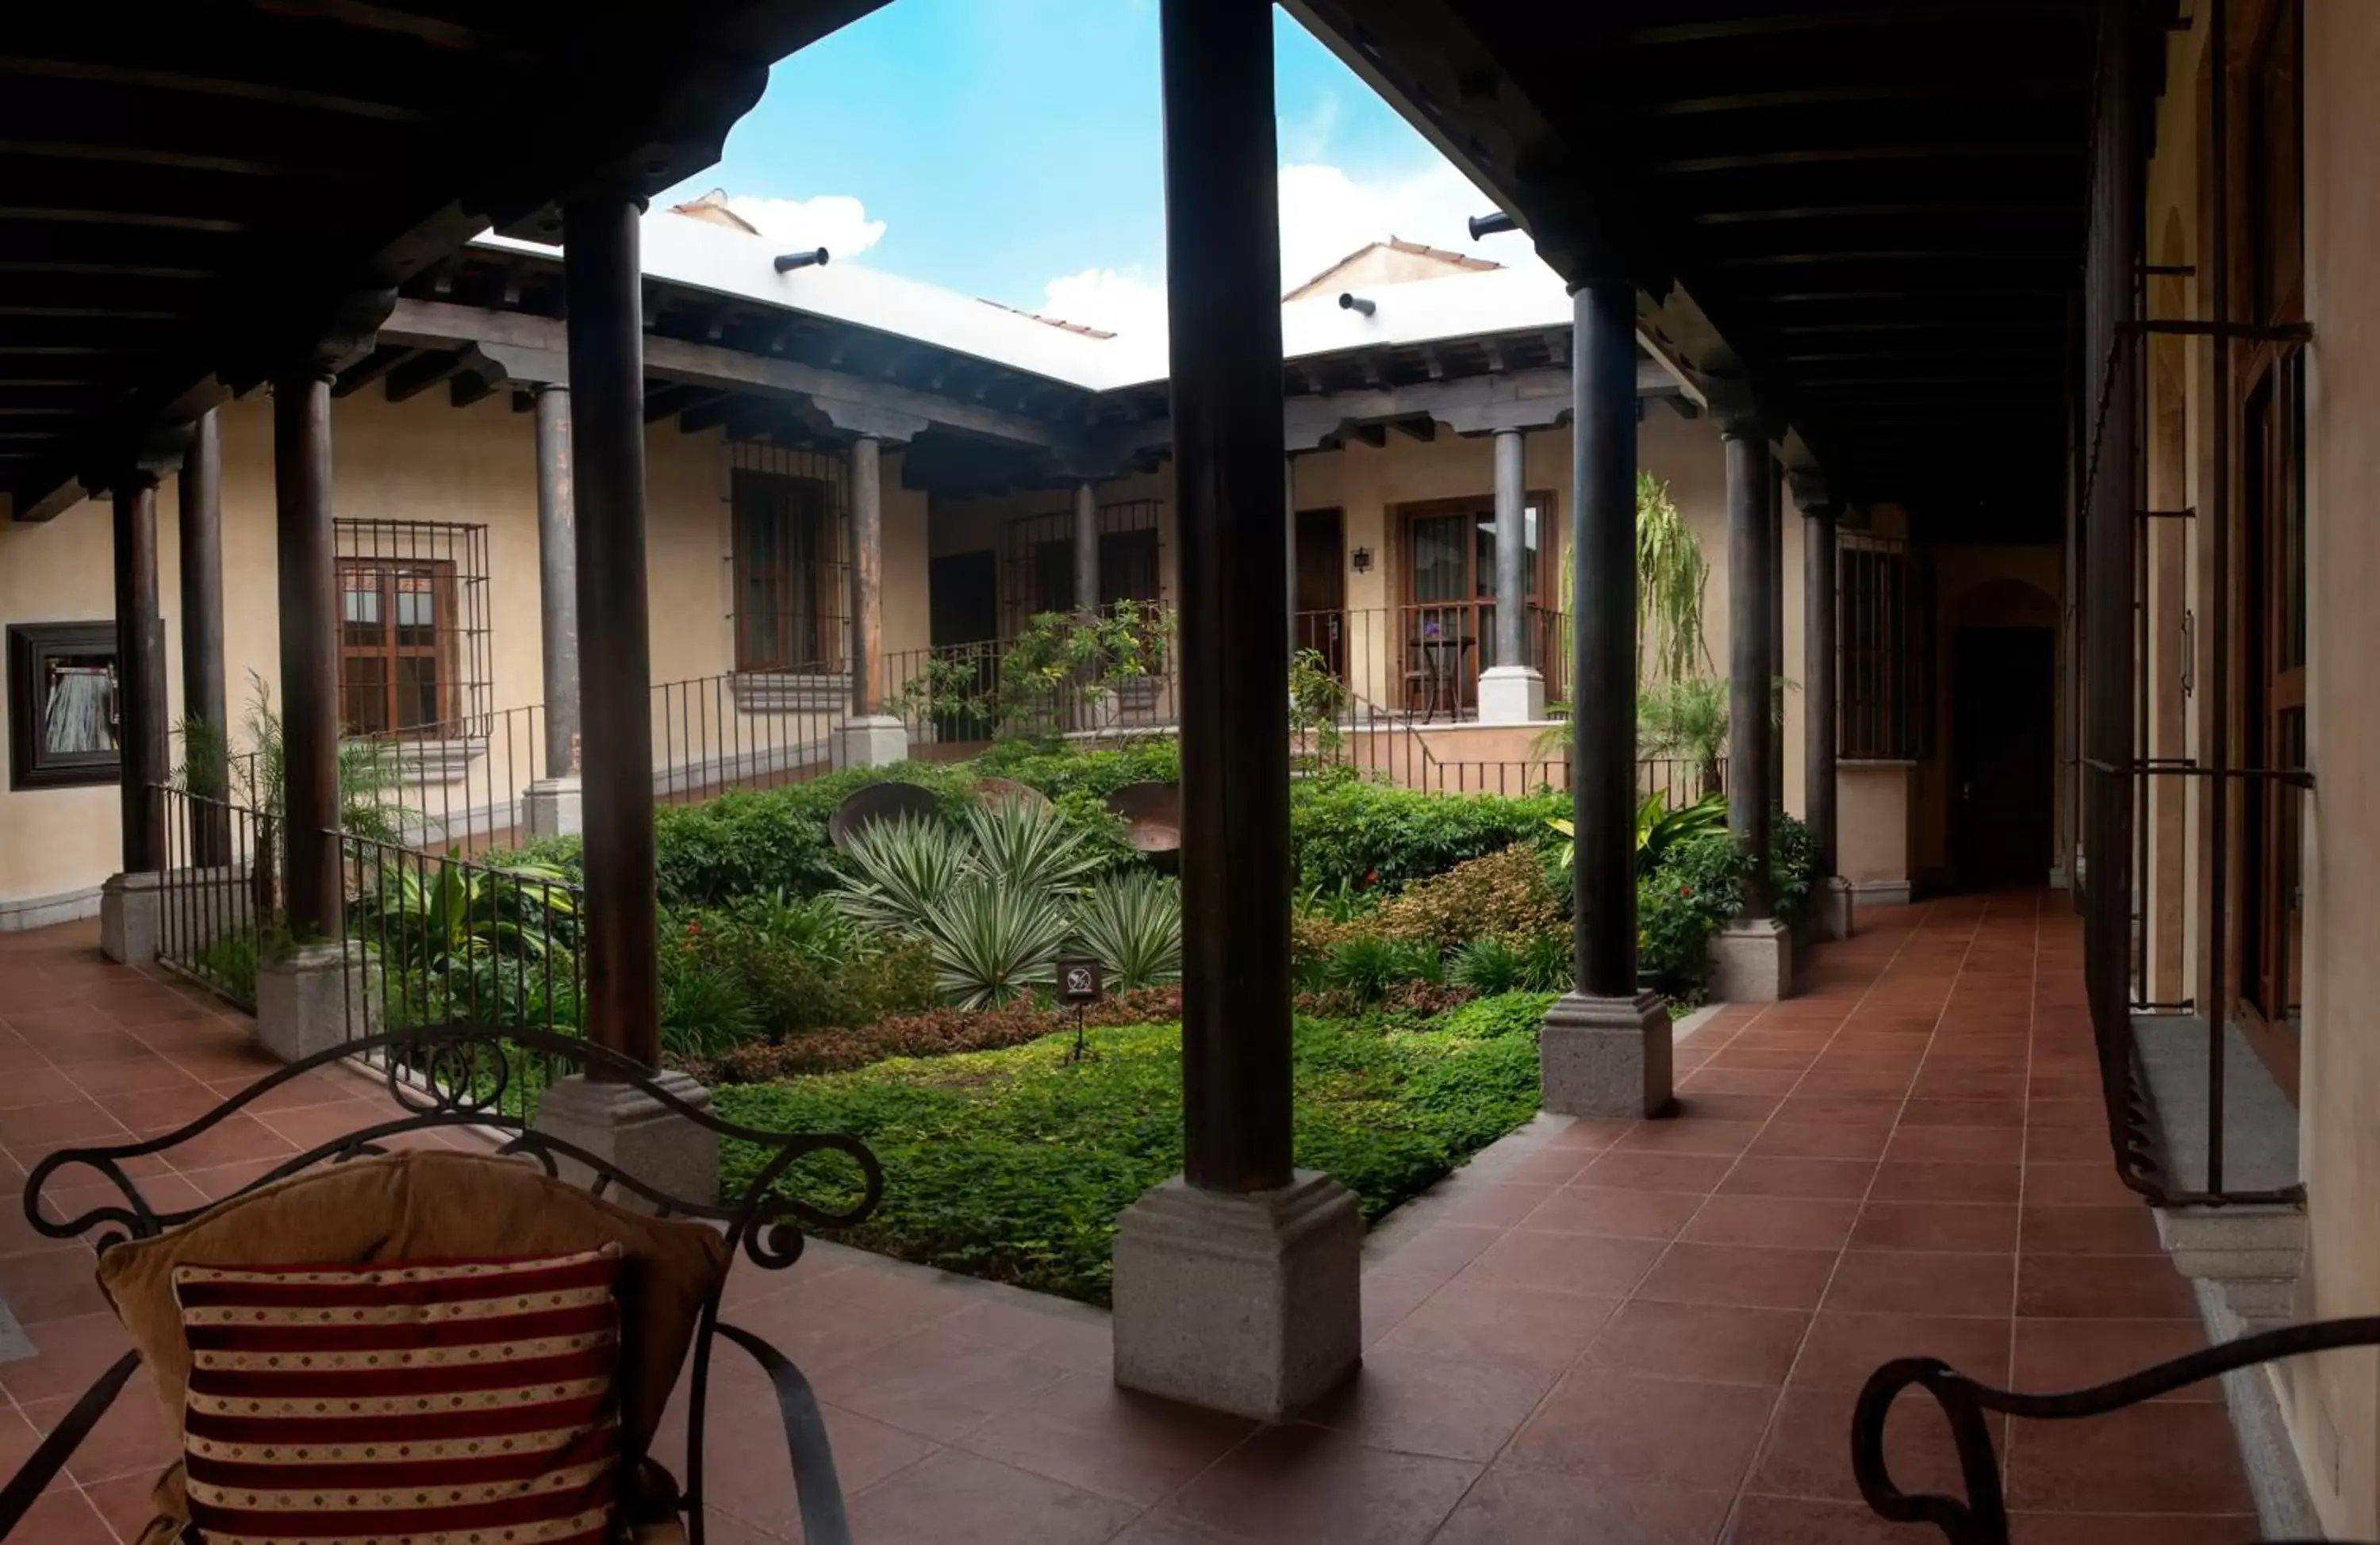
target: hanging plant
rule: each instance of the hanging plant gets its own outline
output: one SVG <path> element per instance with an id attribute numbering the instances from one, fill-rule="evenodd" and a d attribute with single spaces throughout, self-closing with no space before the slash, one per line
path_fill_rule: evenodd
<path id="1" fill-rule="evenodd" d="M 1698 540 L 1666 486 L 1641 469 L 1637 477 L 1635 549 L 1640 680 L 1649 682 L 1682 681 L 1711 664 L 1704 642 L 1703 606 L 1709 571 Z"/>

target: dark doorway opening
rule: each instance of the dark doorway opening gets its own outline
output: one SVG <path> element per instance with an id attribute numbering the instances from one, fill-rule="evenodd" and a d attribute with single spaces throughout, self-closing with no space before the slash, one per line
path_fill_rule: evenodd
<path id="1" fill-rule="evenodd" d="M 1953 636 L 1951 854 L 1960 885 L 1972 890 L 2040 886 L 2050 865 L 2053 842 L 2055 754 L 2055 634 L 2050 628 L 1958 628 Z"/>
<path id="2" fill-rule="evenodd" d="M 1346 661 L 1345 582 L 1342 516 L 1339 508 L 1300 511 L 1295 513 L 1295 647 L 1322 654 L 1332 674 L 1344 681 Z"/>
<path id="3" fill-rule="evenodd" d="M 967 695 L 987 696 L 992 688 L 998 651 L 999 611 L 997 552 L 990 549 L 932 558 L 929 561 L 929 640 L 935 650 L 949 652 L 975 666 L 978 677 Z M 969 742 L 990 739 L 990 724 L 975 714 L 938 716 L 934 725 L 935 739 L 941 742 Z M 903 684 L 897 682 L 887 684 L 896 692 Z"/>

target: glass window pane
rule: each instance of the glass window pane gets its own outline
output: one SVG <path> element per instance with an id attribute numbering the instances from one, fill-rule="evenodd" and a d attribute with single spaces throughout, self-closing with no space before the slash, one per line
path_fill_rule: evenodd
<path id="1" fill-rule="evenodd" d="M 1467 532 L 1473 523 L 1467 516 L 1441 516 L 1416 520 L 1412 524 L 1413 570 L 1413 595 L 1417 601 L 1451 601 L 1469 599 L 1464 549 Z"/>

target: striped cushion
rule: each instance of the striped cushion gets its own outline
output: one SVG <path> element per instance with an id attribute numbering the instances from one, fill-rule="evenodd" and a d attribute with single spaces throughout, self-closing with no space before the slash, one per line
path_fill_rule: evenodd
<path id="1" fill-rule="evenodd" d="M 617 1249 L 568 1255 L 358 1266 L 176 1267 L 173 1283 L 194 1360 L 185 1407 L 185 1445 L 191 1521 L 207 1545 L 601 1545 L 612 1522 L 618 1443 L 613 1376 L 618 1357 Z"/>

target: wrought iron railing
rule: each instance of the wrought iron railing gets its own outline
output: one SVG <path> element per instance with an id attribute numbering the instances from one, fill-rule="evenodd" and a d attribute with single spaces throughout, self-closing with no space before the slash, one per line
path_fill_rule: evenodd
<path id="1" fill-rule="evenodd" d="M 348 834 L 339 837 L 345 899 L 344 1036 L 359 1047 L 392 1033 L 468 1024 L 551 1037 L 579 1034 L 585 982 L 582 934 L 586 894 L 575 880 L 557 871 L 480 864 L 455 856 L 438 856 Z M 557 1076 L 555 1057 L 513 1046 L 506 1048 L 504 1110 L 525 1120 L 533 1117 L 537 1097 Z"/>
<path id="2" fill-rule="evenodd" d="M 165 863 L 158 876 L 158 959 L 162 963 L 214 989 L 231 1001 L 252 1009 L 255 1005 L 255 976 L 265 926 L 278 911 L 279 847 L 271 817 L 247 806 L 172 786 L 153 791 L 162 809 Z"/>

